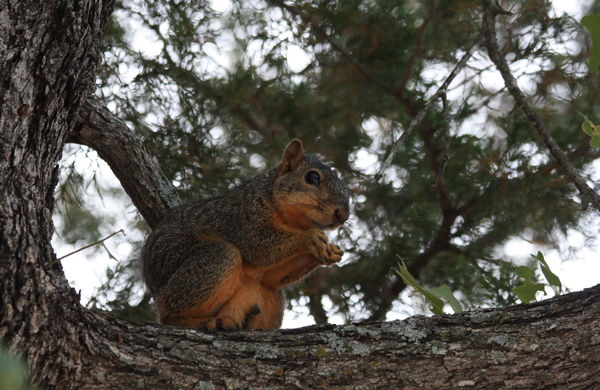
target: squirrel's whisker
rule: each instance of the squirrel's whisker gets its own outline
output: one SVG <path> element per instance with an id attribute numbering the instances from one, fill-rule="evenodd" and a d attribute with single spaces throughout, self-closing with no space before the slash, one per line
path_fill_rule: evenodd
<path id="1" fill-rule="evenodd" d="M 318 210 L 322 211 L 323 209 L 323 207 L 321 207 L 305 203 L 299 202 L 289 202 L 292 204 L 301 206 Z"/>

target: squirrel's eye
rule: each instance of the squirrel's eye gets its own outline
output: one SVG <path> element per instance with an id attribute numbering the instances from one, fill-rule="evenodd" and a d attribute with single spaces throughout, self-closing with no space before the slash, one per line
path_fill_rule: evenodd
<path id="1" fill-rule="evenodd" d="M 305 176 L 305 180 L 307 183 L 318 187 L 320 184 L 320 176 L 318 172 L 314 171 L 309 171 Z"/>

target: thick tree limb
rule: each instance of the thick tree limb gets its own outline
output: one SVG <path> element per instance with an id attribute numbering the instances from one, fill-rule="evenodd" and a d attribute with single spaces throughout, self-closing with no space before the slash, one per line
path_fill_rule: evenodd
<path id="1" fill-rule="evenodd" d="M 95 389 L 130 389 L 134 383 L 140 388 L 155 389 L 269 388 L 274 389 L 315 389 L 319 388 L 360 389 L 448 389 L 469 388 L 486 389 L 597 388 L 600 383 L 600 291 L 599 287 L 537 303 L 490 310 L 482 310 L 450 316 L 413 317 L 403 321 L 340 326 L 320 325 L 297 329 L 209 334 L 190 329 L 163 327 L 156 325 L 136 325 L 102 315 L 88 313 L 84 322 L 72 324 L 73 331 L 81 332 L 81 341 L 95 359 L 88 360 L 79 379 L 78 388 Z M 63 388 L 77 388 L 71 384 L 61 384 Z"/>
<path id="2" fill-rule="evenodd" d="M 181 201 L 174 188 L 162 171 L 156 160 L 143 145 L 139 137 L 132 133 L 122 120 L 117 117 L 104 106 L 100 100 L 94 97 L 89 97 L 85 103 L 79 113 L 76 126 L 69 134 L 67 141 L 88 146 L 97 151 L 100 157 L 107 162 L 127 193 L 150 227 L 154 227 L 164 216 L 168 210 L 178 205 Z"/>
<path id="3" fill-rule="evenodd" d="M 490 57 L 500 72 L 510 93 L 513 97 L 517 105 L 528 119 L 533 129 L 541 139 L 548 149 L 569 181 L 574 184 L 579 191 L 582 197 L 584 202 L 591 202 L 596 209 L 600 210 L 600 196 L 591 188 L 587 184 L 570 162 L 567 155 L 563 152 L 552 136 L 549 130 L 529 104 L 525 96 L 518 86 L 517 82 L 511 72 L 506 60 L 500 51 L 496 37 L 495 20 L 496 15 L 502 12 L 495 0 L 482 0 L 484 12 L 482 27 L 482 32 L 485 39 L 484 41 Z"/>

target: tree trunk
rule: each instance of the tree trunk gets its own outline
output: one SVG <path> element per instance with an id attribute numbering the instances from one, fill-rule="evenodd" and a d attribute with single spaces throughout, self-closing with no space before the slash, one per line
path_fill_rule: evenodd
<path id="1" fill-rule="evenodd" d="M 112 1 L 46 1 L 0 0 L 0 242 L 0 339 L 13 350 L 19 350 L 29 362 L 34 382 L 63 388 L 75 383 L 94 357 L 81 344 L 80 322 L 83 314 L 78 297 L 69 287 L 59 264 L 47 270 L 44 266 L 56 258 L 50 242 L 53 232 L 52 213 L 59 161 L 67 133 L 73 127 L 81 101 L 93 85 L 102 29 L 112 8 Z"/>
<path id="2" fill-rule="evenodd" d="M 152 225 L 179 201 L 155 161 L 120 121 L 93 100 L 77 115 L 81 102 L 92 82 L 100 32 L 110 10 L 110 2 L 87 2 L 49 1 L 38 3 L 0 0 L 0 72 L 3 76 L 0 92 L 0 339 L 14 351 L 21 351 L 31 368 L 32 381 L 48 389 L 108 389 L 319 388 L 395 388 L 418 389 L 496 388 L 600 388 L 600 286 L 535 304 L 470 312 L 454 316 L 416 317 L 401 321 L 340 326 L 322 325 L 299 329 L 208 334 L 196 330 L 161 326 L 154 324 L 138 325 L 81 308 L 77 294 L 70 289 L 59 264 L 47 267 L 56 257 L 51 247 L 53 191 L 57 178 L 57 165 L 65 139 L 92 146 L 108 161 L 137 206 Z"/>

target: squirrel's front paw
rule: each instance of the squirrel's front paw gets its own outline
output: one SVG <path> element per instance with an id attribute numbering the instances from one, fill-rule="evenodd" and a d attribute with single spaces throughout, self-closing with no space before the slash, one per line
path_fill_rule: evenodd
<path id="1" fill-rule="evenodd" d="M 343 253 L 342 249 L 337 245 L 329 243 L 327 236 L 323 232 L 319 231 L 315 231 L 311 238 L 311 242 L 309 246 L 309 250 L 310 254 L 316 258 L 320 263 L 326 265 L 330 265 L 338 262 L 341 260 Z"/>

